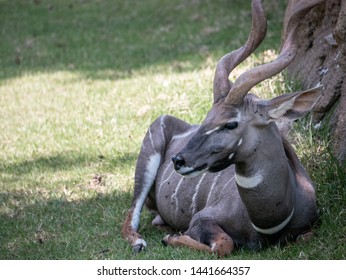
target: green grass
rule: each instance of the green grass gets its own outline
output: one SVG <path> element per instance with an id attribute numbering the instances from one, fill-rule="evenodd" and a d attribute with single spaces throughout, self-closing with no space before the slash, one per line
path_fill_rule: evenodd
<path id="1" fill-rule="evenodd" d="M 120 228 L 131 201 L 135 161 L 146 130 L 152 121 L 161 114 L 171 114 L 193 123 L 201 123 L 212 103 L 211 91 L 213 72 L 218 58 L 225 53 L 239 47 L 246 39 L 250 26 L 249 8 L 247 1 L 206 0 L 90 1 L 52 1 L 0 0 L 0 192 L 0 259 L 215 259 L 215 257 L 187 249 L 163 247 L 160 242 L 164 234 L 151 226 L 151 218 L 147 211 L 143 212 L 140 231 L 148 243 L 148 250 L 133 256 L 130 246 L 121 238 Z M 299 154 L 316 184 L 322 224 L 316 230 L 317 236 L 308 244 L 291 244 L 285 247 L 274 247 L 258 252 L 238 250 L 229 259 L 345 259 L 345 232 L 345 173 L 328 151 L 328 133 L 324 130 L 314 131 L 307 119 L 295 127 L 291 137 Z M 245 69 L 274 57 L 279 46 L 284 4 L 275 5 L 276 1 L 265 1 L 269 27 L 267 39 L 257 52 L 234 74 L 240 74 Z M 280 75 L 255 87 L 254 92 L 265 97 L 279 94 L 291 85 Z"/>

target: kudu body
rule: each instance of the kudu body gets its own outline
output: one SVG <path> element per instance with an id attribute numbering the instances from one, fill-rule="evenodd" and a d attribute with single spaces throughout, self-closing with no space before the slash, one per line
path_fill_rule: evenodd
<path id="1" fill-rule="evenodd" d="M 166 236 L 163 242 L 175 246 L 182 245 L 215 253 L 222 256 L 231 252 L 235 246 L 245 246 L 256 249 L 268 244 L 295 240 L 299 236 L 308 236 L 318 216 L 314 187 L 309 177 L 289 143 L 281 134 L 275 121 L 285 119 L 293 120 L 299 118 L 311 109 L 319 97 L 320 87 L 301 92 L 285 94 L 270 100 L 263 100 L 247 93 L 253 86 L 283 70 L 294 58 L 296 51 L 295 39 L 298 23 L 311 8 L 323 0 L 300 1 L 294 10 L 287 26 L 287 33 L 279 56 L 274 61 L 254 68 L 241 75 L 233 84 L 228 79 L 230 72 L 259 46 L 266 33 L 266 20 L 260 0 L 254 0 L 252 4 L 252 27 L 248 40 L 244 46 L 220 59 L 216 68 L 214 80 L 214 103 L 202 125 L 192 125 L 170 116 L 162 116 L 151 125 L 143 141 L 136 167 L 134 197 L 122 229 L 123 236 L 129 241 L 135 251 L 141 251 L 147 244 L 138 232 L 140 213 L 145 202 L 156 215 L 153 221 L 154 225 L 167 225 L 184 234 Z"/>

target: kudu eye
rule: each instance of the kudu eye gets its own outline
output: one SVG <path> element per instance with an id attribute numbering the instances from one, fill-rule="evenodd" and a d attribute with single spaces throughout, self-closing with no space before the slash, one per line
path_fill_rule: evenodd
<path id="1" fill-rule="evenodd" d="M 237 128 L 238 124 L 238 122 L 230 122 L 226 124 L 225 124 L 224 128 L 229 130 L 233 130 L 233 129 Z"/>

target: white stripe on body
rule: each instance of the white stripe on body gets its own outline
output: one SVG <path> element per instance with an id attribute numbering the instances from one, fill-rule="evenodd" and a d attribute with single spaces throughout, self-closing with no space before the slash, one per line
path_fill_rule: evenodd
<path id="1" fill-rule="evenodd" d="M 165 184 L 165 183 L 169 181 L 173 174 L 177 172 L 173 169 L 172 169 L 171 173 L 169 175 L 165 180 L 161 181 L 160 185 L 159 183 L 158 186 L 160 189 L 161 187 L 161 186 Z M 170 164 L 169 164 L 165 170 L 165 171 L 169 169 L 168 168 Z M 162 177 L 164 177 L 163 175 Z"/>
<path id="2" fill-rule="evenodd" d="M 194 215 L 196 212 L 196 206 L 197 208 L 196 201 L 199 190 L 206 175 L 206 173 L 203 173 L 203 174 L 200 179 L 197 185 L 196 186 L 195 192 L 192 198 L 192 201 L 190 209 L 192 209 L 192 214 Z"/>
<path id="3" fill-rule="evenodd" d="M 229 183 L 230 185 L 233 180 L 234 182 L 235 176 L 235 175 L 231 177 L 223 187 L 222 191 L 220 192 L 223 193 L 224 189 L 224 188 L 229 186 Z"/>
<path id="4" fill-rule="evenodd" d="M 205 204 L 208 204 L 210 200 L 211 195 L 213 192 L 215 186 L 223 171 L 220 172 L 214 177 L 212 185 L 211 185 L 207 200 L 207 203 Z"/>
<path id="5" fill-rule="evenodd" d="M 149 134 L 149 138 L 153 149 L 156 154 L 156 148 L 155 150 L 154 142 L 152 136 L 151 129 L 150 127 L 148 131 Z"/>
<path id="6" fill-rule="evenodd" d="M 179 209 L 179 205 L 178 207 L 179 202 L 177 196 L 179 189 L 181 185 L 184 180 L 184 177 L 181 177 L 173 194 L 171 197 L 171 216 L 172 220 L 174 219 L 173 214 L 173 213 L 177 214 Z M 175 213 L 174 208 L 174 206 L 176 211 Z"/>
<path id="7" fill-rule="evenodd" d="M 160 128 L 161 134 L 163 141 L 163 143 L 165 143 L 165 139 L 163 127 L 164 127 L 163 121 L 164 123 L 164 117 L 163 115 L 160 119 Z"/>

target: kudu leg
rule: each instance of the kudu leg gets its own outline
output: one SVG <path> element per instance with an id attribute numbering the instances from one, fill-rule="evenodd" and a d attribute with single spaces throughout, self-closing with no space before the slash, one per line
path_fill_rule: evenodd
<path id="1" fill-rule="evenodd" d="M 152 221 L 152 225 L 154 226 L 159 230 L 167 233 L 168 232 L 172 233 L 177 231 L 175 230 L 165 222 L 159 214 L 158 213 Z"/>
<path id="2" fill-rule="evenodd" d="M 223 230 L 218 224 L 211 219 L 202 219 L 195 222 L 193 226 L 189 228 L 187 232 L 183 235 L 168 235 L 163 239 L 163 243 L 168 245 L 175 246 L 186 246 L 200 251 L 204 251 L 216 254 L 220 257 L 230 254 L 234 248 L 234 244 L 232 238 L 227 234 Z"/>
<path id="3" fill-rule="evenodd" d="M 132 247 L 134 252 L 138 252 L 144 249 L 147 245 L 145 241 L 137 231 L 139 226 L 140 216 L 143 207 L 151 189 L 153 187 L 157 172 L 160 165 L 165 144 L 165 138 L 160 136 L 160 119 L 158 119 L 150 126 L 143 141 L 140 153 L 137 160 L 135 175 L 134 195 L 131 208 L 129 210 L 122 227 L 122 231 L 123 237 L 129 241 Z"/>
<path id="4" fill-rule="evenodd" d="M 298 236 L 296 240 L 297 243 L 306 243 L 310 241 L 314 236 L 314 235 L 313 231 L 308 231 L 299 235 Z"/>
<path id="5" fill-rule="evenodd" d="M 167 116 L 162 116 L 153 122 L 153 123 L 148 130 L 142 144 L 141 150 L 137 160 L 135 174 L 134 195 L 131 207 L 128 211 L 127 215 L 122 227 L 122 234 L 124 238 L 130 242 L 134 252 L 138 252 L 144 249 L 147 245 L 145 241 L 138 232 L 141 211 L 148 197 L 149 193 L 153 193 L 151 190 L 153 189 L 157 173 L 163 158 L 164 158 L 167 144 L 171 141 L 172 136 L 183 132 L 191 126 L 173 117 Z M 155 208 L 156 207 L 154 199 L 150 198 L 151 207 Z"/>
<path id="6" fill-rule="evenodd" d="M 212 251 L 210 247 L 191 238 L 190 236 L 186 235 L 166 235 L 162 241 L 163 245 L 169 245 L 175 247 L 184 246 L 195 249 L 195 250 L 204 251 L 209 252 L 207 253 L 212 253 Z"/>

